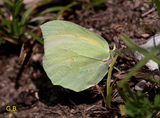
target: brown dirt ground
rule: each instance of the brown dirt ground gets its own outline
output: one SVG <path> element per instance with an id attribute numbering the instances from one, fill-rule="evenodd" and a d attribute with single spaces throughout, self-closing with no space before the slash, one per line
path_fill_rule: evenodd
<path id="1" fill-rule="evenodd" d="M 96 88 L 97 87 L 92 87 L 87 90 L 78 93 L 72 92 L 74 91 L 65 90 L 61 87 L 52 85 L 51 81 L 47 78 L 39 61 L 30 60 L 30 64 L 22 68 L 18 61 L 20 47 L 11 44 L 7 42 L 6 44 L 0 47 L 0 114 L 0 118 L 111 118 L 122 117 L 118 107 L 118 105 L 123 103 L 116 92 L 114 92 L 115 96 L 112 96 L 112 108 L 108 110 L 106 109 L 101 95 Z M 115 44 L 118 49 L 123 48 L 128 48 L 123 41 L 119 38 L 119 34 L 124 33 L 132 39 L 135 43 L 140 44 L 144 43 L 151 36 L 159 32 L 159 26 L 158 28 L 159 20 L 156 11 L 152 10 L 155 6 L 151 3 L 146 3 L 138 1 L 116 0 L 112 0 L 101 5 L 94 7 L 93 9 L 89 8 L 87 10 L 83 10 L 79 7 L 80 8 L 74 8 L 69 11 L 64 13 L 59 19 L 70 21 L 92 30 L 99 34 L 107 40 L 111 47 Z M 137 62 L 133 54 L 126 54 L 119 57 L 115 66 L 121 71 L 121 75 L 114 69 L 112 79 L 118 78 L 117 81 L 123 78 L 125 73 L 127 73 L 135 64 Z M 130 83 L 129 83 L 131 87 L 134 87 L 137 82 L 143 79 L 143 77 L 133 76 Z M 6 112 L 6 106 L 16 106 L 18 111 Z M 106 77 L 98 84 L 104 93 L 105 87 Z M 37 54 L 33 55 L 42 57 L 43 53 L 43 47 L 41 46 L 38 50 Z M 140 72 L 141 73 L 151 72 L 145 66 Z"/>

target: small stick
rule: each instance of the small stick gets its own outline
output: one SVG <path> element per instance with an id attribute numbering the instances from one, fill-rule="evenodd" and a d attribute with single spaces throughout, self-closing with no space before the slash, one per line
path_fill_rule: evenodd
<path id="1" fill-rule="evenodd" d="M 142 18 L 143 17 L 149 14 L 154 11 L 155 11 L 155 8 L 153 8 L 148 11 L 142 14 Z"/>

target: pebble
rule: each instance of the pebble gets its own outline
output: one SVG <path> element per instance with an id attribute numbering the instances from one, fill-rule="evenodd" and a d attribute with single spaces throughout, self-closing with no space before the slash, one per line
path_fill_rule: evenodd
<path id="1" fill-rule="evenodd" d="M 159 45 L 160 43 L 160 34 L 157 34 L 152 37 L 150 38 L 149 39 L 145 44 L 141 45 L 140 46 L 140 47 L 149 51 L 154 47 Z M 159 71 L 159 65 L 155 62 L 151 60 L 149 60 L 145 65 L 151 70 L 153 71 L 154 70 L 158 69 Z M 137 59 L 140 60 L 144 58 L 144 55 L 140 53 L 137 51 L 135 51 L 134 54 Z M 157 52 L 158 55 L 156 56 L 160 57 L 159 55 L 160 51 L 159 49 L 159 52 Z"/>
<path id="2" fill-rule="evenodd" d="M 146 34 L 141 34 L 141 37 L 146 38 L 147 38 L 151 35 L 144 33 Z"/>
<path id="3" fill-rule="evenodd" d="M 140 91 L 144 91 L 148 89 L 148 86 L 146 81 L 144 80 L 142 80 L 135 85 L 135 90 Z"/>

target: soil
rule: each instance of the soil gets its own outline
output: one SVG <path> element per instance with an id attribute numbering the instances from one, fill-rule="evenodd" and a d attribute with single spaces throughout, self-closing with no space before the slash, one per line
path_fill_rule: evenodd
<path id="1" fill-rule="evenodd" d="M 41 59 L 43 55 L 43 46 L 39 46 L 36 53 L 33 56 L 28 64 L 24 65 L 19 64 L 19 60 L 18 60 L 21 47 L 7 42 L 5 44 L 1 45 L 0 50 L 0 112 L 0 118 L 111 118 L 124 117 L 121 113 L 118 106 L 124 103 L 116 91 L 114 91 L 114 95 L 112 95 L 112 107 L 109 109 L 107 109 L 102 96 L 97 87 L 92 87 L 84 91 L 80 92 L 76 92 L 69 90 L 67 90 L 59 86 L 54 86 L 46 75 L 41 64 Z M 152 3 L 147 3 L 140 1 L 115 0 L 111 0 L 95 7 L 90 6 L 89 8 L 85 10 L 80 7 L 73 8 L 63 13 L 59 19 L 70 21 L 80 25 L 97 33 L 103 37 L 109 44 L 111 49 L 115 45 L 118 49 L 125 48 L 128 50 L 129 48 L 118 36 L 123 33 L 130 37 L 134 42 L 138 44 L 142 44 L 146 42 L 148 38 L 155 34 L 159 33 L 159 19 L 156 11 Z M 120 72 L 120 73 L 115 69 L 113 70 L 112 81 L 116 80 L 117 81 L 121 80 L 125 75 L 137 62 L 136 58 L 134 56 L 132 52 L 127 52 L 124 54 L 119 56 L 117 62 L 115 66 Z M 129 83 L 130 87 L 134 88 L 137 83 L 145 78 L 142 76 L 134 75 Z M 98 84 L 98 85 L 104 94 L 105 92 L 105 87 L 106 77 Z M 145 73 L 152 73 L 148 68 L 144 66 L 138 73 L 141 75 Z M 150 83 L 153 88 L 154 94 L 149 94 L 150 99 L 156 94 L 160 94 L 158 91 L 159 89 L 155 90 L 154 88 L 155 86 Z M 160 113 L 157 114 L 157 118 L 160 118 Z M 158 69 L 156 72 L 159 73 Z"/>

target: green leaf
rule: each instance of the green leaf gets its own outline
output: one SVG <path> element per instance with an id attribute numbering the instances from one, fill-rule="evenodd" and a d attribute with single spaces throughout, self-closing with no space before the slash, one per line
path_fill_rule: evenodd
<path id="1" fill-rule="evenodd" d="M 71 2 L 71 3 L 63 7 L 64 8 L 60 10 L 57 14 L 54 19 L 56 19 L 65 11 L 74 6 L 78 4 L 78 2 Z"/>
<path id="2" fill-rule="evenodd" d="M 55 20 L 57 21 L 51 21 L 46 23 L 41 26 L 42 32 L 44 39 L 44 46 L 45 54 L 43 60 L 43 66 L 48 76 L 51 80 L 53 84 L 58 85 L 60 85 L 64 87 L 78 92 L 86 89 L 92 86 L 93 86 L 100 81 L 101 81 L 108 71 L 110 55 L 110 52 L 108 44 L 103 38 L 96 34 L 82 27 L 67 21 L 61 21 Z"/>

